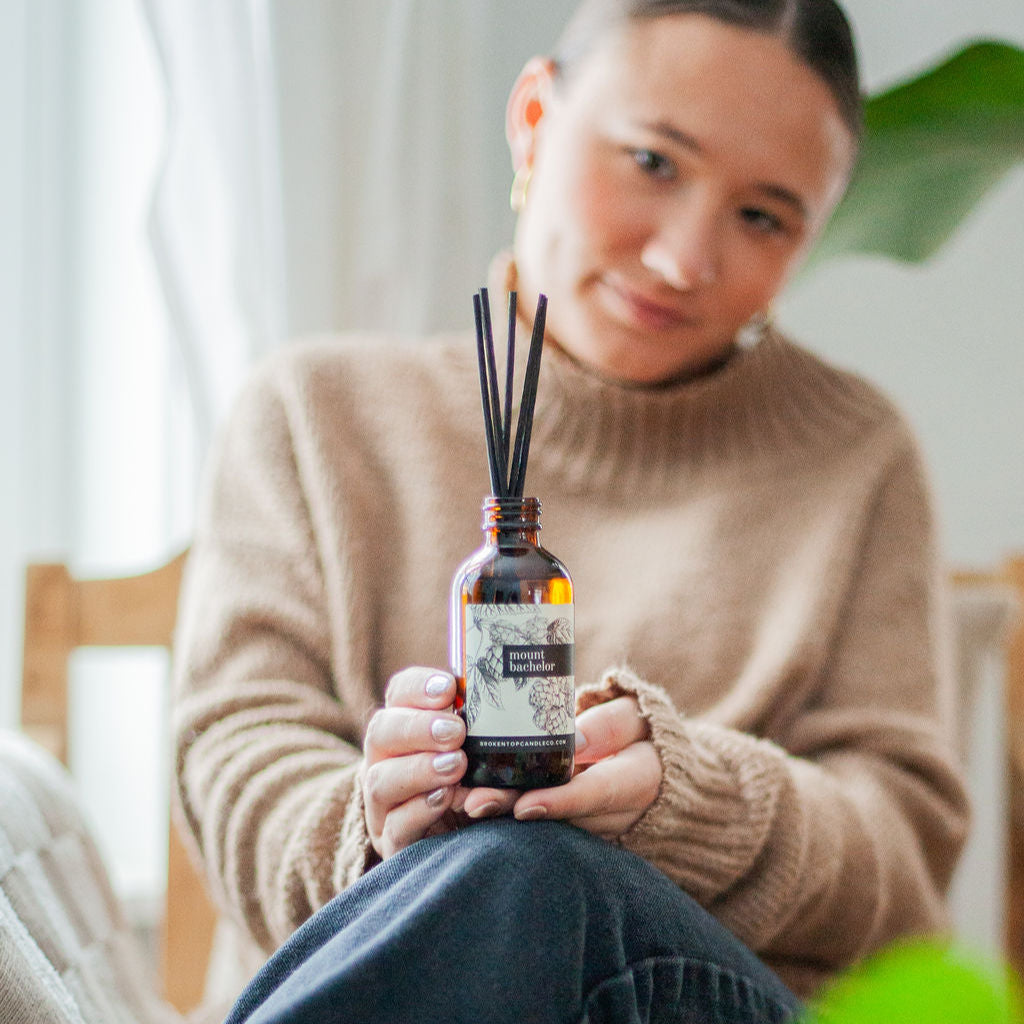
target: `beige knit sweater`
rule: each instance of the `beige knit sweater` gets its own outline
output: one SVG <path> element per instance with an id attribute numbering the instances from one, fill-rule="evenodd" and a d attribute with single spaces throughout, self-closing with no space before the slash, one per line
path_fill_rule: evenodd
<path id="1" fill-rule="evenodd" d="M 945 888 L 965 836 L 967 812 L 955 751 L 946 620 L 927 489 L 915 444 L 899 415 L 872 387 L 771 334 L 704 379 L 662 388 L 625 387 L 598 379 L 555 350 L 546 352 L 526 488 L 544 502 L 542 541 L 571 569 L 576 589 L 577 678 L 585 704 L 622 692 L 637 693 L 663 764 L 663 783 L 656 803 L 620 841 L 666 873 L 765 958 L 797 992 L 809 994 L 833 971 L 900 934 L 943 928 Z M 292 344 L 258 370 L 218 444 L 186 578 L 176 656 L 176 737 L 181 805 L 223 907 L 267 951 L 373 863 L 355 774 L 363 729 L 391 674 L 410 664 L 447 666 L 448 587 L 455 567 L 481 543 L 479 501 L 488 491 L 474 342 L 463 335 L 420 341 L 334 337 Z"/>

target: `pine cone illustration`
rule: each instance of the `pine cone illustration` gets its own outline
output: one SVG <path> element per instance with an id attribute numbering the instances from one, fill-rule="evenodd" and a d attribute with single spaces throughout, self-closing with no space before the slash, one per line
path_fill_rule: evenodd
<path id="1" fill-rule="evenodd" d="M 573 690 L 564 677 L 551 677 L 535 680 L 530 692 L 529 703 L 534 709 L 533 720 L 536 726 L 550 735 L 563 735 L 572 731 L 574 711 L 574 697 Z"/>

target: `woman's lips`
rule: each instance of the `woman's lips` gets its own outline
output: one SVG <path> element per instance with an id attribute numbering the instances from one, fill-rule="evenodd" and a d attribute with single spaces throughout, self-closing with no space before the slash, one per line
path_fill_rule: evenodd
<path id="1" fill-rule="evenodd" d="M 690 311 L 653 297 L 624 283 L 613 278 L 604 277 L 601 281 L 610 296 L 618 316 L 649 330 L 663 330 L 682 327 L 693 327 L 699 323 L 699 318 Z"/>

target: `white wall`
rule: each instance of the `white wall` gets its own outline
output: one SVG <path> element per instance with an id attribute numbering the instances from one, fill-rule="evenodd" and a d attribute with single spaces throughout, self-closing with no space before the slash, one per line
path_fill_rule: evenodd
<path id="1" fill-rule="evenodd" d="M 855 258 L 823 267 L 795 283 L 779 306 L 779 322 L 802 341 L 838 363 L 867 374 L 898 400 L 917 428 L 933 473 L 948 558 L 958 564 L 993 565 L 1009 551 L 1024 549 L 1024 403 L 1019 398 L 1024 385 L 1024 173 L 1019 167 L 977 209 L 948 247 L 925 266 L 907 267 L 879 259 Z M 1019 0 L 976 0 L 970 4 L 938 3 L 932 0 L 847 0 L 861 48 L 866 84 L 872 92 L 916 71 L 969 39 L 989 34 L 1024 46 L 1024 4 Z"/>
<path id="2" fill-rule="evenodd" d="M 1019 167 L 980 205 L 947 247 L 926 265 L 910 267 L 875 258 L 846 259 L 820 268 L 794 284 L 778 306 L 778 320 L 792 335 L 835 362 L 866 374 L 897 400 L 915 425 L 932 472 L 946 556 L 955 565 L 995 566 L 1008 552 L 1024 550 L 1024 331 L 1024 169 Z M 970 789 L 975 806 L 974 828 L 954 884 L 952 903 L 958 938 L 968 947 L 995 956 L 1000 952 L 1003 922 L 1002 889 L 1005 878 L 1003 835 L 1007 807 L 1001 669 L 989 664 L 981 680 L 967 727 Z M 976 0 L 969 4 L 914 0 L 846 0 L 860 45 L 866 87 L 871 93 L 912 73 L 968 40 L 988 34 L 1024 46 L 1024 4 L 1019 0 Z"/>

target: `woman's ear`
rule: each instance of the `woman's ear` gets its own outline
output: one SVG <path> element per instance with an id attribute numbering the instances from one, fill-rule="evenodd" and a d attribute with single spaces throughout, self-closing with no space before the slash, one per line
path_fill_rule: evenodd
<path id="1" fill-rule="evenodd" d="M 551 59 L 536 57 L 529 60 L 514 83 L 508 102 L 506 114 L 506 136 L 510 149 L 514 172 L 531 168 L 533 162 L 537 128 L 550 104 L 554 85 L 555 65 Z"/>

